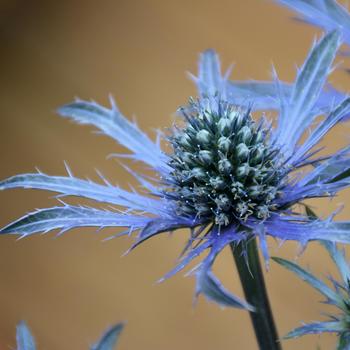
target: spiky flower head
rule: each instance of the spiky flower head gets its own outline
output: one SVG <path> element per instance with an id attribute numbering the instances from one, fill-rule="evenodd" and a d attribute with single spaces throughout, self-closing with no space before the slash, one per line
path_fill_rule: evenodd
<path id="1" fill-rule="evenodd" d="M 173 150 L 168 164 L 173 168 L 165 182 L 169 186 L 169 190 L 165 192 L 165 196 L 176 201 L 178 215 L 186 215 L 207 221 L 211 221 L 220 226 L 225 226 L 247 220 L 250 216 L 259 219 L 267 219 L 275 208 L 274 202 L 282 185 L 281 180 L 285 171 L 277 148 L 272 145 L 269 138 L 269 131 L 264 124 L 263 120 L 258 123 L 254 122 L 249 109 L 240 108 L 225 101 L 219 100 L 215 105 L 204 99 L 200 101 L 191 100 L 189 106 L 180 110 L 185 122 L 185 126 L 181 128 L 176 128 L 170 139 Z"/>
<path id="2" fill-rule="evenodd" d="M 328 278 L 333 286 L 333 289 L 316 277 L 296 264 L 287 260 L 279 258 L 272 258 L 278 263 L 294 273 L 304 281 L 306 282 L 323 295 L 326 299 L 326 303 L 337 307 L 341 313 L 334 315 L 328 315 L 329 319 L 325 321 L 306 324 L 288 333 L 285 337 L 287 339 L 295 338 L 309 334 L 334 333 L 338 334 L 338 341 L 337 350 L 346 350 L 350 348 L 350 266 L 346 259 L 344 250 L 339 249 L 335 244 L 327 241 L 321 241 L 322 244 L 327 250 L 337 267 L 342 280 L 338 281 L 331 277 Z"/>
<path id="3" fill-rule="evenodd" d="M 258 236 L 263 255 L 268 263 L 267 235 L 286 241 L 294 240 L 304 245 L 313 240 L 321 239 L 346 243 L 350 243 L 350 222 L 334 222 L 331 217 L 325 220 L 311 220 L 297 204 L 309 198 L 330 197 L 350 185 L 350 147 L 321 157 L 317 152 L 317 145 L 333 126 L 342 121 L 350 114 L 350 99 L 333 89 L 326 91 L 324 86 L 340 43 L 338 32 L 331 32 L 315 44 L 292 85 L 280 82 L 274 73 L 274 82 L 233 82 L 228 80 L 229 72 L 222 76 L 218 57 L 213 50 L 206 51 L 200 57 L 198 77 L 192 77 L 198 87 L 198 97 L 180 110 L 182 120 L 165 139 L 170 143 L 172 151 L 164 152 L 161 147 L 163 134 L 159 132 L 156 143 L 121 114 L 113 100 L 111 110 L 95 103 L 78 100 L 59 109 L 60 115 L 71 118 L 80 124 L 92 124 L 130 150 L 130 158 L 144 163 L 158 174 L 158 178 L 150 178 L 130 171 L 140 183 L 143 192 L 129 191 L 113 185 L 101 176 L 103 184 L 76 178 L 67 167 L 69 176 L 49 176 L 42 173 L 18 175 L 0 182 L 0 189 L 23 187 L 56 191 L 62 196 L 79 196 L 109 204 L 108 209 L 77 206 L 64 203 L 56 207 L 37 210 L 4 227 L 0 232 L 25 236 L 58 228 L 63 232 L 72 228 L 86 226 L 103 227 L 127 227 L 121 234 L 139 233 L 133 248 L 154 236 L 181 228 L 189 228 L 191 233 L 180 263 L 164 277 L 166 278 L 181 270 L 207 249 L 209 253 L 193 271 L 197 279 L 196 291 L 223 305 L 253 310 L 252 306 L 225 290 L 210 270 L 216 257 L 229 243 L 232 247 Z M 272 127 L 263 117 L 252 118 L 252 112 L 261 109 L 278 109 L 277 127 Z"/>

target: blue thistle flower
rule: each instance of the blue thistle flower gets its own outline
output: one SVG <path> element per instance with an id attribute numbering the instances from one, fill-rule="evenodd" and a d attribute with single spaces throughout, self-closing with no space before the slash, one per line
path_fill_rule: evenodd
<path id="1" fill-rule="evenodd" d="M 296 264 L 287 260 L 275 257 L 271 258 L 277 263 L 291 271 L 318 291 L 326 298 L 326 303 L 336 307 L 342 312 L 338 315 L 330 315 L 327 321 L 306 324 L 293 330 L 287 334 L 284 338 L 289 339 L 311 334 L 330 333 L 335 333 L 339 336 L 337 349 L 342 350 L 349 349 L 350 345 L 350 267 L 346 259 L 344 251 L 337 248 L 334 243 L 327 241 L 321 241 L 322 244 L 327 250 L 337 267 L 342 280 L 341 282 L 337 281 L 331 277 L 329 279 L 333 287 L 333 289 L 313 275 Z"/>
<path id="2" fill-rule="evenodd" d="M 311 240 L 321 239 L 346 243 L 350 243 L 350 222 L 335 222 L 331 219 L 313 221 L 295 206 L 308 198 L 331 197 L 349 185 L 350 153 L 349 147 L 323 157 L 318 154 L 317 143 L 350 112 L 350 99 L 330 95 L 323 90 L 340 42 L 338 32 L 330 32 L 315 44 L 288 92 L 275 75 L 275 90 L 280 112 L 276 129 L 264 118 L 255 121 L 251 114 L 253 107 L 236 100 L 227 74 L 222 76 L 218 57 L 213 50 L 208 50 L 200 56 L 198 77 L 192 76 L 198 88 L 199 96 L 180 109 L 183 124 L 175 125 L 171 133 L 165 137 L 172 149 L 168 154 L 161 149 L 162 133 L 154 142 L 134 124 L 123 116 L 111 98 L 111 110 L 92 102 L 78 100 L 59 109 L 59 114 L 82 124 L 92 124 L 132 152 L 124 156 L 144 163 L 160 176 L 155 180 L 130 171 L 139 182 L 144 192 L 127 191 L 111 184 L 101 176 L 104 184 L 76 178 L 68 169 L 68 177 L 51 176 L 41 173 L 17 175 L 0 182 L 0 189 L 33 188 L 58 192 L 61 196 L 79 196 L 115 206 L 115 211 L 65 204 L 56 207 L 37 210 L 4 227 L 0 233 L 24 236 L 59 229 L 63 232 L 75 227 L 91 226 L 100 228 L 109 227 L 126 227 L 125 235 L 139 232 L 132 248 L 159 234 L 182 228 L 189 228 L 191 233 L 179 264 L 163 278 L 167 278 L 183 269 L 195 258 L 209 250 L 207 255 L 194 270 L 197 281 L 196 291 L 223 305 L 253 310 L 252 306 L 228 292 L 210 271 L 217 255 L 228 245 L 243 243 L 255 237 L 259 238 L 261 249 L 267 263 L 269 257 L 266 240 L 267 234 L 281 240 L 294 240 L 305 246 Z M 304 142 L 300 144 L 301 136 L 309 132 Z M 317 120 L 317 126 L 311 129 Z"/>

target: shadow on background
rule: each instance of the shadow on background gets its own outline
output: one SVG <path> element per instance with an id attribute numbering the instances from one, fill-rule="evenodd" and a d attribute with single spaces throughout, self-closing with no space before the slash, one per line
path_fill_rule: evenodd
<path id="1" fill-rule="evenodd" d="M 291 21 L 290 13 L 266 1 L 257 0 L 183 1 L 125 1 L 19 1 L 1 1 L 0 9 L 1 77 L 0 81 L 1 119 L 0 140 L 1 158 L 0 179 L 21 172 L 32 172 L 36 166 L 48 174 L 65 174 L 63 160 L 67 161 L 76 175 L 96 179 L 95 167 L 101 170 L 112 182 L 127 186 L 131 179 L 116 161 L 104 159 L 110 153 L 125 151 L 111 140 L 91 133 L 91 128 L 74 125 L 57 117 L 53 110 L 77 96 L 106 103 L 108 94 L 114 95 L 122 111 L 128 116 L 136 115 L 140 126 L 152 133 L 152 127 L 164 128 L 172 124 L 175 110 L 196 92 L 192 84 L 186 77 L 185 70 L 195 72 L 198 53 L 209 47 L 217 48 L 225 67 L 235 61 L 234 75 L 236 79 L 267 79 L 273 61 L 282 79 L 293 80 L 296 63 L 301 65 L 316 31 Z M 126 257 L 119 258 L 132 241 L 124 238 L 101 242 L 116 230 L 107 230 L 98 234 L 92 229 L 75 230 L 56 239 L 55 235 L 37 236 L 18 241 L 13 237 L 0 237 L 0 349 L 5 350 L 14 345 L 14 327 L 19 320 L 25 319 L 31 327 L 38 341 L 39 349 L 86 349 L 108 324 L 127 319 L 128 323 L 119 349 L 255 349 L 256 345 L 247 314 L 241 311 L 220 308 L 201 299 L 196 307 L 192 307 L 194 280 L 180 275 L 160 285 L 153 283 L 172 267 L 187 237 L 187 232 L 179 232 L 172 236 L 154 239 Z M 267 279 L 270 293 L 281 335 L 303 322 L 318 319 L 323 306 L 317 303 L 319 296 L 292 275 L 273 264 Z M 31 191 L 15 190 L 0 193 L 0 224 L 3 225 L 30 210 L 55 204 L 51 194 Z M 225 252 L 218 261 L 216 271 L 229 288 L 241 295 L 241 291 L 229 251 Z M 327 273 L 333 271 L 327 258 L 317 245 L 312 244 L 300 261 L 309 263 L 316 272 Z M 321 336 L 286 342 L 285 349 L 314 349 L 318 340 L 326 350 L 332 346 L 334 338 Z M 285 244 L 278 252 L 276 242 L 270 241 L 271 253 L 293 258 L 298 250 L 296 244 Z M 325 142 L 333 149 L 340 146 L 347 131 L 339 127 Z M 346 76 L 336 72 L 334 82 L 342 88 L 349 84 Z M 323 214 L 329 213 L 337 203 L 319 202 Z M 339 200 L 346 204 L 346 195 L 342 195 Z M 346 217 L 349 211 L 345 209 L 340 216 Z"/>

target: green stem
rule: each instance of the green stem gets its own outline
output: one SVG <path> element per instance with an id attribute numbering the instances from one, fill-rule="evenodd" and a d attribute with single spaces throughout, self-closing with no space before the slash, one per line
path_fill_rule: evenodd
<path id="1" fill-rule="evenodd" d="M 256 240 L 252 239 L 244 246 L 241 244 L 231 244 L 231 248 L 236 264 L 246 299 L 246 300 L 256 308 L 256 312 L 251 312 L 250 315 L 259 347 L 260 350 L 282 350 L 282 349 L 274 322 L 265 285 L 263 273 L 260 262 Z M 247 258 L 244 257 L 243 252 L 246 251 Z"/>
<path id="2" fill-rule="evenodd" d="M 339 336 L 336 350 L 346 350 L 347 348 L 348 340 L 344 334 L 342 334 L 340 335 Z"/>

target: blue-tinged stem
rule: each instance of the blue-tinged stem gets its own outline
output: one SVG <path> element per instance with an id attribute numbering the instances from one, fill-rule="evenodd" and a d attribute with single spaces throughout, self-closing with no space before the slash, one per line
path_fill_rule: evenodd
<path id="1" fill-rule="evenodd" d="M 263 273 L 260 262 L 256 240 L 252 239 L 243 246 L 242 244 L 231 244 L 231 248 L 236 264 L 246 299 L 246 300 L 256 308 L 256 312 L 251 312 L 250 315 L 259 347 L 260 350 L 282 350 L 281 344 L 279 340 L 270 305 L 266 289 Z M 243 253 L 247 254 L 245 258 Z"/>

